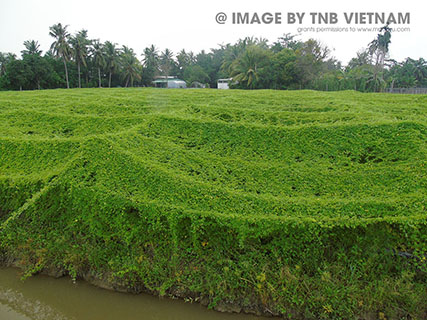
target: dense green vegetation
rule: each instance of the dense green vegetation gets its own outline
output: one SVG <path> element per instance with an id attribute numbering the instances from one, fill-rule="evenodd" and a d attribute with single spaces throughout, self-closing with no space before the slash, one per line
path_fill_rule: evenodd
<path id="1" fill-rule="evenodd" d="M 95 278 L 136 293 L 144 289 L 163 295 L 174 295 L 205 302 L 220 309 L 227 305 L 233 308 L 307 319 L 336 318 L 362 318 L 421 319 L 427 316 L 427 296 L 426 142 L 427 96 L 368 94 L 349 91 L 331 93 L 310 91 L 172 90 L 146 88 L 142 89 L 82 89 L 0 93 L 0 260 L 13 259 L 30 274 L 43 270 L 60 269 L 75 277 Z"/>
<path id="2" fill-rule="evenodd" d="M 0 90 L 19 90 L 82 87 L 109 87 L 152 86 L 155 76 L 176 76 L 186 81 L 188 86 L 196 86 L 205 85 L 212 88 L 217 87 L 217 80 L 223 78 L 233 78 L 233 87 L 243 89 L 311 89 L 328 91 L 347 90 L 355 90 L 365 92 L 376 92 L 383 91 L 387 88 L 408 87 L 427 87 L 427 62 L 421 57 L 414 59 L 408 58 L 401 62 L 389 58 L 392 29 L 386 25 L 370 44 L 360 43 L 361 49 L 345 66 L 331 55 L 331 49 L 314 39 L 303 41 L 290 34 L 285 34 L 272 44 L 266 39 L 249 37 L 239 40 L 234 44 L 225 44 L 206 52 L 195 53 L 182 50 L 176 54 L 167 48 L 161 52 L 153 45 L 144 49 L 141 61 L 133 50 L 125 45 L 121 47 L 109 41 L 102 43 L 98 40 L 89 39 L 87 30 L 82 30 L 73 35 L 69 34 L 67 27 L 59 23 L 49 28 L 53 41 L 50 49 L 43 57 L 37 40 L 25 41 L 21 60 L 13 54 L 0 53 Z"/>

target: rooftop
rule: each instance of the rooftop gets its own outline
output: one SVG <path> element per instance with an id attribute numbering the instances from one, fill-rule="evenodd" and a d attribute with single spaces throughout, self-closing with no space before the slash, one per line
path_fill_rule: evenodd
<path id="1" fill-rule="evenodd" d="M 174 82 L 185 82 L 185 81 L 178 78 L 170 78 L 166 79 L 164 78 L 160 78 L 162 79 L 157 79 L 152 82 L 157 83 Z"/>

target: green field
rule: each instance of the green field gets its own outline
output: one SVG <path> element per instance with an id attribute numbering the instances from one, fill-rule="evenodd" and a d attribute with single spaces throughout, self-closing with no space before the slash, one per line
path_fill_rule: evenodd
<path id="1" fill-rule="evenodd" d="M 421 319 L 427 317 L 427 215 L 426 211 L 427 95 L 364 94 L 355 92 L 200 90 L 147 89 L 86 89 L 21 92 L 0 92 L 0 260 L 11 261 L 25 269 L 26 275 L 53 269 L 119 289 L 135 292 L 146 290 L 157 294 L 177 296 L 201 302 L 217 309 L 241 310 L 297 318 Z"/>

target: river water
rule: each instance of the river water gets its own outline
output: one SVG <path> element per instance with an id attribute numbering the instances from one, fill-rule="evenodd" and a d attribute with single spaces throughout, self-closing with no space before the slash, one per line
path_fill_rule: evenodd
<path id="1" fill-rule="evenodd" d="M 250 315 L 222 313 L 208 309 L 196 303 L 192 304 L 177 300 L 156 297 L 146 294 L 137 295 L 115 292 L 95 287 L 83 281 L 72 282 L 70 278 L 65 277 L 57 279 L 41 275 L 34 276 L 24 281 L 20 280 L 19 270 L 12 268 L 0 268 L 0 320 L 111 320 L 131 320 L 135 319 L 148 320 L 243 320 L 256 320 L 267 319 Z"/>

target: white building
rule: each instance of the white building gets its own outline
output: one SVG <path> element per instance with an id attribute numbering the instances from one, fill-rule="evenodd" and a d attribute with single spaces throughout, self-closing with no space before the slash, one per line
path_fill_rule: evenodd
<path id="1" fill-rule="evenodd" d="M 155 87 L 164 88 L 186 88 L 186 82 L 174 76 L 167 76 L 169 77 L 162 76 L 158 76 L 153 82 L 153 83 Z"/>
<path id="2" fill-rule="evenodd" d="M 232 80 L 232 78 L 227 78 L 229 79 L 218 79 L 217 84 L 217 88 L 220 89 L 229 89 L 229 85 Z"/>

